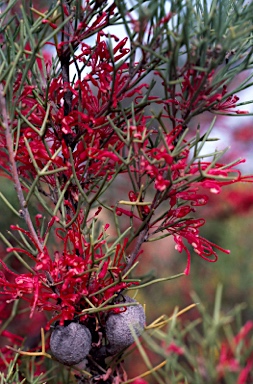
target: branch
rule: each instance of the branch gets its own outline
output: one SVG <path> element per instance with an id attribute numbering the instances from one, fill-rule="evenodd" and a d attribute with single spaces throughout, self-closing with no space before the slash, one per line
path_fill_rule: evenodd
<path id="1" fill-rule="evenodd" d="M 4 85 L 0 84 L 0 103 L 1 111 L 3 119 L 3 123 L 2 125 L 5 131 L 6 144 L 9 156 L 10 165 L 12 176 L 17 194 L 21 207 L 21 212 L 20 212 L 22 216 L 25 220 L 31 235 L 33 238 L 40 252 L 43 252 L 43 248 L 42 244 L 39 239 L 35 230 L 27 207 L 27 203 L 24 197 L 21 185 L 19 178 L 18 171 L 15 159 L 15 155 L 13 149 L 13 141 L 7 113 L 6 100 L 4 96 L 3 90 L 3 86 Z"/>
<path id="2" fill-rule="evenodd" d="M 122 270 L 122 275 L 124 275 L 132 266 L 135 263 L 139 253 L 141 247 L 144 241 L 145 242 L 147 240 L 149 227 L 148 224 L 144 227 L 144 228 L 139 234 L 135 248 L 128 258 L 127 264 L 123 271 Z"/>
<path id="3" fill-rule="evenodd" d="M 71 54 L 70 47 L 71 43 L 70 41 L 70 37 L 72 33 L 72 24 L 70 19 L 63 28 L 62 33 L 62 44 L 63 42 L 67 44 L 67 46 L 63 45 L 61 50 L 58 54 L 61 65 L 63 84 L 69 86 L 70 80 L 69 68 L 70 64 L 70 58 Z M 71 90 L 69 89 L 68 88 L 64 94 L 64 115 L 66 116 L 71 112 L 72 108 L 72 99 L 73 95 Z M 70 15 L 71 10 L 70 9 L 69 3 L 68 1 L 64 1 L 65 5 L 64 5 L 69 15 Z"/>

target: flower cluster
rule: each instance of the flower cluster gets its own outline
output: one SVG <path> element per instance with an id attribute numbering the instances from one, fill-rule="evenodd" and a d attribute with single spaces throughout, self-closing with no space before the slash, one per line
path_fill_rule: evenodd
<path id="1" fill-rule="evenodd" d="M 186 124 L 194 115 L 198 115 L 208 110 L 215 113 L 248 114 L 248 111 L 237 109 L 237 104 L 240 99 L 237 95 L 232 95 L 225 97 L 228 91 L 227 86 L 222 83 L 214 84 L 215 80 L 215 71 L 195 70 L 193 65 L 188 64 L 178 69 L 177 78 L 182 77 L 180 93 L 171 86 L 166 87 L 166 83 L 160 71 L 156 72 L 157 76 L 162 78 L 162 84 L 166 89 L 169 98 L 163 100 L 165 110 L 169 108 L 173 110 L 173 114 L 169 116 L 171 120 L 178 124 Z"/>
<path id="2" fill-rule="evenodd" d="M 34 261 L 34 265 L 29 273 L 13 273 L 1 259 L 1 265 L 9 276 L 8 280 L 1 271 L 0 282 L 2 289 L 1 294 L 5 294 L 9 301 L 21 298 L 31 304 L 31 318 L 35 309 L 42 311 L 49 311 L 55 315 L 48 324 L 60 319 L 60 325 L 66 320 L 71 320 L 77 317 L 82 321 L 86 319 L 91 308 L 106 308 L 106 303 L 112 302 L 114 295 L 132 285 L 137 283 L 123 280 L 123 272 L 126 266 L 125 255 L 125 247 L 128 239 L 125 239 L 122 245 L 118 244 L 105 253 L 104 246 L 106 242 L 102 232 L 98 237 L 97 241 L 93 244 L 86 241 L 80 230 L 81 219 L 79 216 L 70 230 L 65 231 L 60 228 L 56 229 L 56 235 L 64 245 L 62 252 L 56 251 L 53 257 L 50 257 L 48 249 L 44 247 L 42 253 L 39 249 L 36 258 L 28 251 L 17 247 L 8 249 L 9 252 L 16 252 L 27 256 Z M 29 232 L 13 225 L 12 229 L 22 233 L 33 242 Z M 109 258 L 113 254 L 112 260 Z"/>
<path id="3" fill-rule="evenodd" d="M 46 268 L 56 286 L 64 279 L 62 287 L 65 293 L 65 298 L 61 304 L 73 313 L 80 300 L 79 296 L 67 291 L 69 277 L 60 273 L 57 269 L 78 265 L 80 270 L 74 272 L 76 285 L 80 283 L 77 276 L 83 273 L 81 295 L 91 294 L 102 288 L 96 287 L 94 292 L 87 292 L 86 269 L 90 267 L 90 244 L 86 243 L 87 249 L 83 250 L 82 230 L 88 217 L 89 210 L 83 216 L 83 223 L 74 229 L 73 218 L 80 217 L 82 199 L 89 207 L 119 174 L 134 174 L 135 180 L 131 179 L 132 187 L 129 191 L 129 201 L 132 205 L 131 210 L 120 207 L 120 203 L 107 208 L 123 218 L 134 219 L 137 228 L 144 222 L 150 237 L 164 231 L 174 238 L 176 250 L 187 254 L 186 275 L 190 270 L 190 252 L 185 242 L 189 244 L 198 255 L 209 261 L 216 261 L 218 256 L 214 248 L 228 252 L 200 236 L 199 229 L 204 223 L 204 219 L 193 217 L 197 208 L 207 204 L 209 197 L 202 191 L 206 189 L 217 195 L 223 186 L 244 180 L 235 165 L 229 166 L 211 161 L 195 160 L 192 156 L 192 141 L 180 140 L 186 127 L 181 123 L 176 125 L 173 130 L 147 129 L 150 117 L 138 112 L 143 90 L 148 88 L 147 84 L 138 84 L 137 79 L 130 76 L 127 62 L 120 63 L 114 71 L 117 62 L 129 53 L 125 38 L 118 41 L 112 52 L 104 40 L 105 33 L 98 32 L 95 49 L 82 42 L 81 53 L 74 58 L 78 62 L 88 62 L 89 71 L 82 80 L 78 79 L 74 84 L 65 83 L 61 75 L 51 80 L 47 93 L 41 94 L 35 85 L 25 84 L 17 101 L 20 108 L 16 110 L 14 122 L 14 145 L 18 148 L 15 157 L 20 177 L 31 198 L 31 191 L 48 197 L 55 207 L 54 212 L 63 225 L 64 220 L 69 229 L 63 229 L 64 235 L 63 241 L 79 237 L 79 245 L 67 255 L 66 248 L 62 254 L 56 251 L 53 263 L 46 250 L 40 251 L 36 261 L 37 274 L 19 282 L 19 287 L 24 284 L 28 293 L 33 290 L 36 292 L 47 284 L 40 274 Z M 198 78 L 196 72 L 187 70 L 184 75 L 178 108 L 182 111 L 188 108 L 183 101 L 185 93 L 194 106 L 200 106 L 204 99 L 207 106 L 222 98 L 226 92 L 225 87 L 220 97 L 208 96 L 211 92 L 212 75 Z M 121 101 L 129 98 L 136 94 L 135 118 L 123 116 L 118 110 Z M 234 103 L 233 99 L 216 104 L 216 109 L 230 108 Z M 71 92 L 71 111 L 66 115 L 66 94 Z M 155 213 L 163 203 L 168 205 L 160 216 Z M 19 88 L 23 76 L 18 74 L 15 84 L 15 89 Z M 162 102 L 148 95 L 147 101 L 158 105 Z M 96 245 L 100 256 L 103 260 L 102 246 L 105 240 Z M 162 101 L 164 105 L 174 106 L 174 99 Z M 199 88 L 197 99 L 193 103 L 195 87 Z M 201 86 L 204 80 L 210 83 L 210 89 Z M 108 272 L 109 261 L 105 261 L 103 271 Z M 33 306 L 42 306 L 36 298 Z M 164 112 L 163 117 L 166 121 L 170 116 Z M 104 282 L 104 286 L 112 284 L 110 280 Z M 34 178 L 33 187 L 28 188 Z M 63 209 L 59 209 L 59 198 Z M 140 70 L 135 73 L 141 77 Z M 19 123 L 20 117 L 22 121 L 21 127 Z M 146 204 L 145 199 L 151 200 Z M 67 300 L 69 304 L 62 304 Z"/>

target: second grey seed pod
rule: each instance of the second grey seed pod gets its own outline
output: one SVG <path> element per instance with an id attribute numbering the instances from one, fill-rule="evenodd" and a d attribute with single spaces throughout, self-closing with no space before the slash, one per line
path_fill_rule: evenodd
<path id="1" fill-rule="evenodd" d="M 142 305 L 138 304 L 133 306 L 127 306 L 125 311 L 118 314 L 114 313 L 110 313 L 106 322 L 106 334 L 109 345 L 107 348 L 107 352 L 112 355 L 117 353 L 134 343 L 134 338 L 131 330 L 131 326 L 133 328 L 137 336 L 140 336 L 144 328 L 145 324 L 145 314 Z M 123 296 L 126 303 L 135 303 L 137 301 L 128 296 Z"/>
<path id="2" fill-rule="evenodd" d="M 79 363 L 85 359 L 89 352 L 91 348 L 91 334 L 88 328 L 80 323 L 72 322 L 66 326 L 62 326 L 58 325 L 53 331 L 51 335 L 50 342 L 50 348 L 53 355 L 57 360 L 63 364 L 70 366 L 75 365 Z"/>

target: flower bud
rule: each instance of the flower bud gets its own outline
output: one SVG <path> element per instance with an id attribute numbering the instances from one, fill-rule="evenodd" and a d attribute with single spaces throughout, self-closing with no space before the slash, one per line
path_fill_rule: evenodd
<path id="1" fill-rule="evenodd" d="M 51 335 L 50 341 L 50 345 L 51 351 L 53 355 L 57 360 L 63 364 L 70 366 L 75 365 L 83 361 L 88 354 L 91 348 L 91 334 L 88 328 L 80 323 L 72 322 L 66 326 L 62 326 L 58 325 L 53 331 Z"/>
<path id="2" fill-rule="evenodd" d="M 110 313 L 106 322 L 106 336 L 109 343 L 107 350 L 108 354 L 112 355 L 117 353 L 134 343 L 133 329 L 137 336 L 140 336 L 144 328 L 145 324 L 145 314 L 142 305 L 138 304 L 133 306 L 127 306 L 125 311 L 117 314 L 115 313 Z M 128 296 L 124 296 L 125 303 L 136 303 L 136 301 Z"/>

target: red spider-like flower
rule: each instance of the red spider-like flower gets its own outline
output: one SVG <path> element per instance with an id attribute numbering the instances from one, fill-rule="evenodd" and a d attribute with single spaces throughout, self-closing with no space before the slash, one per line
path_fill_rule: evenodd
<path id="1" fill-rule="evenodd" d="M 64 243 L 62 252 L 56 251 L 51 258 L 48 249 L 44 247 L 42 253 L 38 248 L 38 254 L 36 258 L 27 250 L 15 247 L 7 249 L 11 252 L 15 251 L 26 255 L 33 260 L 34 264 L 31 272 L 17 274 L 10 270 L 2 260 L 0 261 L 6 273 L 1 272 L 0 281 L 1 291 L 10 301 L 21 297 L 31 305 L 31 317 L 36 309 L 42 311 L 49 311 L 56 314 L 50 322 L 60 319 L 60 324 L 77 316 L 84 321 L 87 317 L 85 310 L 89 309 L 91 305 L 95 308 L 109 301 L 119 292 L 136 283 L 135 281 L 127 282 L 122 279 L 122 273 L 126 265 L 124 255 L 127 239 L 125 239 L 122 245 L 118 244 L 113 248 L 108 256 L 105 253 L 105 240 L 101 234 L 95 244 L 88 243 L 81 232 L 82 217 L 80 216 L 69 230 L 64 230 L 60 228 L 56 229 L 56 236 Z M 12 230 L 18 231 L 33 241 L 29 232 L 18 227 L 12 226 Z M 112 252 L 114 254 L 113 258 L 109 257 Z"/>

